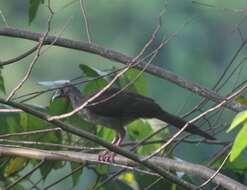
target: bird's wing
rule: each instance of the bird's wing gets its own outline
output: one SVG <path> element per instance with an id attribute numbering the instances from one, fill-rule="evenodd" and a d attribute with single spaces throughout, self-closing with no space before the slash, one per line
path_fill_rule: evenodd
<path id="1" fill-rule="evenodd" d="M 96 114 L 97 114 L 108 117 L 131 117 L 131 116 L 135 118 L 150 118 L 158 114 L 156 113 L 162 112 L 162 110 L 159 105 L 154 102 L 155 101 L 151 99 L 138 94 L 125 91 L 119 91 L 119 89 L 114 88 L 110 88 L 103 93 L 88 105 L 87 108 L 88 109 Z M 87 100 L 96 94 L 97 92 L 91 95 L 84 98 L 83 98 L 82 102 L 83 102 Z"/>
<path id="2" fill-rule="evenodd" d="M 113 117 L 116 119 L 131 121 L 140 118 L 156 118 L 173 125 L 178 128 L 182 128 L 187 122 L 180 118 L 165 111 L 157 104 L 150 98 L 142 96 L 138 94 L 125 91 L 118 93 L 119 89 L 112 88 L 107 90 L 87 106 L 87 109 L 98 115 L 108 117 Z M 215 139 L 215 138 L 201 130 L 195 126 L 190 124 L 185 130 L 194 134 L 210 139 Z M 82 99 L 82 103 L 90 98 L 96 94 L 97 92 L 93 94 Z"/>

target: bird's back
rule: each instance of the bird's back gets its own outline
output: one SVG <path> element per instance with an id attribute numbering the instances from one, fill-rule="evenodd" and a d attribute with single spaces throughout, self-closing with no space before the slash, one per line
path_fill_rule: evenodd
<path id="1" fill-rule="evenodd" d="M 129 118 L 130 120 L 132 119 L 143 118 L 151 118 L 158 114 L 162 112 L 162 110 L 159 105 L 154 102 L 155 101 L 151 99 L 138 94 L 126 91 L 122 91 L 119 89 L 113 88 L 109 88 L 111 89 L 108 89 L 90 103 L 87 107 L 89 110 L 97 114 L 108 117 Z M 83 98 L 83 102 L 87 100 L 99 92 L 95 92 L 89 96 Z"/>

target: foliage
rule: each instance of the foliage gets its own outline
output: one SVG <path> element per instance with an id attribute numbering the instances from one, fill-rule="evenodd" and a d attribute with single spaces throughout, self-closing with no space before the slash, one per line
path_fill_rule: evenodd
<path id="1" fill-rule="evenodd" d="M 29 24 L 31 24 L 31 23 L 35 18 L 37 14 L 38 9 L 40 5 L 40 3 L 44 4 L 44 0 L 29 0 L 29 6 L 30 4 L 29 11 Z"/>
<path id="2" fill-rule="evenodd" d="M 53 126 L 29 114 L 22 112 L 14 115 L 12 114 L 8 117 L 1 117 L 2 123 L 6 123 L 9 127 L 2 131 L 3 134 L 43 129 L 48 128 L 52 128 Z M 106 73 L 89 66 L 80 64 L 79 66 L 82 71 L 83 76 L 91 80 L 83 89 L 84 93 L 89 93 L 100 89 L 106 85 L 112 78 Z M 97 133 L 97 135 L 110 142 L 114 137 L 114 133 L 111 129 L 99 127 L 99 128 L 94 127 L 90 124 L 80 119 L 76 115 L 66 120 L 74 125 L 79 127 L 83 126 L 83 129 L 92 132 Z M 54 132 L 43 135 L 36 134 L 28 137 L 24 140 L 54 143 L 72 143 L 76 141 L 71 135 L 67 134 L 67 138 L 62 137 L 61 133 Z M 139 120 L 131 124 L 129 128 L 129 138 L 133 140 L 140 140 L 152 133 L 153 129 L 148 122 Z M 31 105 L 36 108 L 53 115 L 64 113 L 70 111 L 72 109 L 69 101 L 65 98 L 61 98 L 51 101 L 49 106 L 41 109 L 35 105 Z M 28 160 L 24 158 L 17 158 L 10 159 L 5 165 L 3 172 L 6 178 L 12 175 L 16 175 L 19 171 L 24 169 L 27 164 Z M 65 166 L 62 162 L 46 161 L 39 169 L 43 180 L 45 181 L 51 172 Z M 136 78 L 137 70 L 131 70 L 126 73 L 126 77 L 121 77 L 115 85 L 121 88 L 128 84 L 132 80 Z M 142 75 L 138 80 L 142 81 L 128 87 L 129 90 L 137 92 L 146 93 L 145 80 Z M 119 189 L 134 189 L 126 184 L 126 177 L 122 177 L 116 181 L 109 183 L 107 187 L 113 186 Z M 160 146 L 158 144 L 142 145 L 138 150 L 138 152 L 143 155 L 147 155 Z M 38 83 L 46 87 L 51 88 L 58 86 L 69 81 L 43 81 Z M 72 176 L 73 186 L 77 185 L 84 169 L 82 169 Z M 85 140 L 80 138 L 80 145 L 85 146 L 91 145 Z M 108 170 L 103 170 L 98 168 L 97 170 L 103 175 L 107 176 Z M 55 148 L 41 145 L 35 147 L 38 148 L 53 149 Z M 75 169 L 79 165 L 71 162 L 71 170 Z M 31 162 L 32 165 L 36 165 L 38 162 Z M 16 137 L 15 140 L 21 140 L 21 138 Z M 93 81 L 94 77 L 99 79 Z M 150 139 L 153 140 L 158 139 L 156 138 L 158 137 Z M 134 183 L 134 178 L 132 178 L 132 183 Z M 107 75 L 107 78 L 102 76 Z"/>
<path id="3" fill-rule="evenodd" d="M 232 122 L 232 123 L 227 131 L 229 132 L 236 128 L 237 127 L 242 124 L 243 126 L 239 132 L 238 133 L 234 141 L 233 146 L 231 151 L 230 160 L 233 161 L 241 154 L 246 147 L 247 145 L 247 137 L 246 139 L 247 133 L 247 111 L 244 111 L 237 114 Z"/>
<path id="4" fill-rule="evenodd" d="M 4 93 L 5 93 L 5 90 L 4 79 L 2 75 L 2 67 L 0 67 L 0 91 Z"/>
<path id="5" fill-rule="evenodd" d="M 237 45 L 235 38 L 228 37 L 229 29 L 229 25 L 239 25 L 235 23 L 230 23 L 231 17 L 223 11 L 218 11 L 218 7 L 223 10 L 228 3 L 231 8 L 239 6 L 237 2 L 231 1 L 218 2 L 217 16 L 217 21 L 213 21 L 215 17 L 213 11 L 205 10 L 194 3 L 178 0 L 169 2 L 168 11 L 161 28 L 161 33 L 146 50 L 145 54 L 142 59 L 154 49 L 164 37 L 168 37 L 169 42 L 156 58 L 154 64 L 168 69 L 201 84 L 209 87 L 218 77 L 229 58 L 229 51 L 232 55 L 232 49 L 226 49 Z M 130 55 L 136 55 L 137 50 L 142 49 L 145 42 L 153 31 L 155 18 L 150 15 L 157 16 L 160 8 L 164 6 L 164 1 L 146 2 L 136 0 L 127 2 L 116 1 L 112 4 L 107 1 L 97 1 L 90 9 L 90 2 L 85 3 L 89 25 L 92 25 L 91 35 L 95 41 L 105 47 L 113 48 Z M 42 52 L 40 61 L 43 64 L 35 65 L 33 79 L 30 83 L 38 81 L 47 89 L 59 86 L 63 83 L 74 81 L 75 75 L 80 75 L 79 81 L 85 81 L 79 87 L 82 93 L 87 94 L 103 88 L 115 77 L 118 69 L 115 63 L 110 62 L 108 69 L 98 63 L 107 61 L 93 55 L 90 59 L 80 52 L 69 56 L 69 51 L 64 52 L 59 48 L 52 48 L 52 50 Z M 119 78 L 112 86 L 126 89 L 130 91 L 155 98 L 159 104 L 171 111 L 178 113 L 185 101 L 190 103 L 184 106 L 183 112 L 191 109 L 199 100 L 197 96 L 193 96 L 184 90 L 176 89 L 175 85 L 157 79 L 136 69 L 132 68 Z M 24 2 L 15 3 L 9 2 L 13 5 L 10 18 L 16 18 L 11 21 L 12 26 L 24 25 L 20 19 L 22 12 L 29 18 L 24 20 L 31 27 L 30 31 L 45 31 L 43 24 L 47 24 L 47 13 L 41 12 L 47 8 L 47 3 L 51 1 L 55 19 L 59 20 L 51 28 L 49 35 L 61 30 L 58 36 L 78 35 L 80 40 L 83 33 L 79 22 L 84 19 L 73 19 L 73 26 L 62 30 L 55 26 L 64 25 L 68 17 L 77 12 L 80 6 L 74 6 L 70 11 L 66 12 L 74 2 L 61 1 L 57 3 L 52 1 L 38 0 L 29 0 L 27 10 L 19 9 L 18 5 L 24 7 Z M 47 133 L 34 133 L 29 135 L 1 137 L 1 144 L 8 146 L 23 146 L 31 148 L 50 150 L 66 150 L 65 148 L 45 145 L 45 143 L 95 148 L 98 145 L 65 132 L 54 131 Z M 236 115 L 227 132 L 239 130 L 234 140 L 231 152 L 230 161 L 225 164 L 221 172 L 242 183 L 246 177 L 247 162 L 244 151 L 247 144 L 247 110 Z M 24 112 L 18 113 L 0 113 L 0 135 L 54 128 L 55 126 Z M 118 166 L 84 163 L 83 167 L 71 176 L 69 185 L 75 189 L 81 189 L 81 183 L 84 189 L 89 189 L 101 183 L 114 173 L 120 171 Z M 0 187 L 9 185 L 39 163 L 38 161 L 20 157 L 1 156 L 0 163 Z M 42 166 L 33 174 L 16 185 L 14 189 L 27 189 L 30 179 L 40 178 L 43 184 L 48 185 L 49 178 L 56 182 L 58 177 L 65 177 L 65 173 L 60 171 L 69 165 L 68 173 L 82 165 L 72 162 L 68 164 L 62 161 L 56 161 L 46 160 Z M 100 189 L 117 189 L 121 190 L 144 189 L 156 181 L 158 177 L 131 170 L 123 173 L 108 183 Z M 203 143 L 190 144 L 180 143 L 181 147 L 177 148 L 176 140 L 169 148 L 169 156 L 175 159 L 175 155 L 182 159 L 186 159 L 205 164 L 207 158 L 216 152 L 216 148 L 208 144 L 204 145 Z M 54 115 L 68 112 L 72 110 L 70 103 L 67 99 L 60 98 L 53 101 L 46 101 L 52 98 L 48 95 L 40 101 L 30 101 L 29 106 L 40 111 Z M 126 141 L 141 141 L 161 127 L 157 124 L 146 120 L 139 120 L 129 124 Z M 64 121 L 96 135 L 109 142 L 115 137 L 114 131 L 108 128 L 98 127 L 74 115 Z M 5 95 L 12 87 L 12 81 L 16 80 L 19 73 L 23 73 L 22 66 L 0 67 L 0 92 Z M 164 141 L 142 145 L 137 148 L 136 153 L 141 156 L 149 155 L 162 145 L 172 133 L 170 128 L 149 139 L 149 141 Z M 161 179 L 149 189 L 181 189 L 173 183 Z M 4 46 L 0 56 L 16 54 L 11 42 L 9 43 L 9 38 L 0 43 Z M 186 26 L 181 33 L 176 30 L 187 15 L 195 14 L 195 20 Z M 225 86 L 225 91 L 232 91 L 232 86 L 245 77 L 245 72 L 239 72 L 235 79 Z M 192 177 L 180 172 L 174 174 L 180 178 L 196 184 L 200 182 L 197 177 Z M 212 168 L 218 169 L 225 158 L 224 154 L 213 163 Z M 26 43 L 22 41 L 14 43 L 16 48 L 25 47 Z M 246 106 L 246 98 L 240 96 L 236 101 Z M 219 122 L 227 122 L 232 118 L 224 115 Z M 30 141 L 34 144 L 24 145 L 17 143 Z M 1 108 L 8 109 L 11 108 L 1 104 Z M 167 149 L 161 151 L 161 155 L 167 153 Z M 206 106 L 197 111 L 203 111 L 208 108 Z M 89 177 L 88 170 L 92 171 L 93 175 Z M 34 91 L 32 83 L 28 88 Z M 42 72 L 46 65 L 50 68 Z M 3 18 L 2 11 L 6 14 L 1 7 L 0 13 Z M 215 31 L 218 25 L 221 30 Z M 82 59 L 88 64 L 82 64 Z M 189 139 L 188 142 L 193 142 L 194 139 Z M 57 74 L 62 70 L 62 75 Z M 48 106 L 43 106 L 45 101 Z M 56 177 L 51 176 L 56 172 Z M 60 77 L 64 80 L 56 80 Z M 128 145 L 126 149 L 132 149 Z M 119 13 L 119 18 L 115 17 Z M 141 167 L 137 169 L 146 169 Z M 35 142 L 39 142 L 38 146 Z"/>

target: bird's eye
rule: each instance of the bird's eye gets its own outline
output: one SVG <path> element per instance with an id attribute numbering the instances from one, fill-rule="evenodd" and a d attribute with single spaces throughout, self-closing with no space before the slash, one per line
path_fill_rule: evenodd
<path id="1" fill-rule="evenodd" d="M 65 94 L 64 89 L 60 89 L 60 95 L 63 96 Z"/>
<path id="2" fill-rule="evenodd" d="M 57 90 L 56 91 L 54 95 L 53 94 L 52 101 L 53 101 L 57 98 L 59 98 L 65 96 L 64 91 L 63 89 L 59 89 Z"/>

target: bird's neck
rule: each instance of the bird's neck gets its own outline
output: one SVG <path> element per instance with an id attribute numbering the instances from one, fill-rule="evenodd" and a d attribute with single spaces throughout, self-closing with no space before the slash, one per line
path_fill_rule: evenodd
<path id="1" fill-rule="evenodd" d="M 72 87 L 68 94 L 68 96 L 72 104 L 73 108 L 75 108 L 79 107 L 82 103 L 82 97 L 81 93 L 78 89 L 74 87 L 73 89 Z"/>

